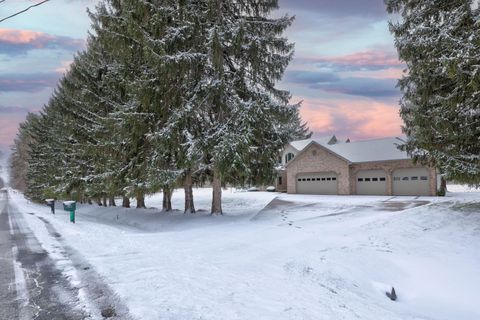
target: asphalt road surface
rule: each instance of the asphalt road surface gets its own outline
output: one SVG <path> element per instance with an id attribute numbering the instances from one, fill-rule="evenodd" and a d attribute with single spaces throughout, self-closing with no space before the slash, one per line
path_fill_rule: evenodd
<path id="1" fill-rule="evenodd" d="M 69 277 L 64 273 L 53 258 L 43 249 L 35 236 L 26 223 L 25 219 L 8 197 L 8 193 L 4 190 L 0 190 L 0 320 L 55 320 L 100 319 L 104 318 L 113 319 L 131 319 L 126 308 L 108 286 L 104 284 L 100 276 L 72 250 L 67 247 L 58 247 L 64 257 L 60 265 L 70 265 L 75 271 L 80 281 L 74 285 L 69 281 Z M 61 235 L 44 219 L 38 217 L 46 226 L 51 236 L 57 238 L 61 245 Z M 83 294 L 78 295 L 81 289 Z"/>

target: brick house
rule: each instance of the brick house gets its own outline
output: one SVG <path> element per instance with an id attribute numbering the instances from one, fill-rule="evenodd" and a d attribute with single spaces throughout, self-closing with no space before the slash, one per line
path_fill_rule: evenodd
<path id="1" fill-rule="evenodd" d="M 342 142 L 334 136 L 322 138 L 301 140 L 289 143 L 282 152 L 276 185 L 278 191 L 303 194 L 371 195 L 399 195 L 432 196 L 436 195 L 439 179 L 435 168 L 427 167 L 414 163 L 407 153 L 400 150 L 396 147 L 404 142 L 399 138 L 389 138 L 352 142 L 348 141 Z"/>

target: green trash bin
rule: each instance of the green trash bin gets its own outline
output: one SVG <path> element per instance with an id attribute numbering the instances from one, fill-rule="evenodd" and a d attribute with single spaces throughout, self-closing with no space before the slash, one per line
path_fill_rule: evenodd
<path id="1" fill-rule="evenodd" d="M 69 211 L 70 213 L 70 222 L 75 223 L 75 215 L 76 205 L 76 201 L 67 201 L 63 202 L 64 211 Z"/>

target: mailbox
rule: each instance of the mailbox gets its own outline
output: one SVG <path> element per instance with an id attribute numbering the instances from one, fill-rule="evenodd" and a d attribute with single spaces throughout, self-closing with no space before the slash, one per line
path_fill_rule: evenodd
<path id="1" fill-rule="evenodd" d="M 76 201 L 67 201 L 63 202 L 64 211 L 69 211 L 70 213 L 70 222 L 75 223 L 75 215 L 76 205 Z"/>

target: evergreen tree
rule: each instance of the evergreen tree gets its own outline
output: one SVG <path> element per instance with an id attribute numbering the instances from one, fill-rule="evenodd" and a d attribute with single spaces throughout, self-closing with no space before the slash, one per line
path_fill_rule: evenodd
<path id="1" fill-rule="evenodd" d="M 204 167 L 211 173 L 213 187 L 212 214 L 222 214 L 221 185 L 226 182 L 261 181 L 272 177 L 274 165 L 278 156 L 278 150 L 294 136 L 287 133 L 286 127 L 298 111 L 289 105 L 290 93 L 275 88 L 275 83 L 280 80 L 293 54 L 293 46 L 281 34 L 294 22 L 292 17 L 271 18 L 272 12 L 278 8 L 278 1 L 261 2 L 257 1 L 248 1 L 234 2 L 217 0 L 191 1 L 191 11 L 196 13 L 194 20 L 198 27 L 197 37 L 202 40 L 191 43 L 201 59 L 200 68 L 193 75 L 195 81 L 190 96 L 189 109 L 195 110 L 195 118 L 202 120 L 195 123 L 198 128 L 193 133 L 194 151 L 199 149 Z M 194 136 L 198 131 L 202 136 Z"/>
<path id="2" fill-rule="evenodd" d="M 11 187 L 22 192 L 25 192 L 27 188 L 27 166 L 30 159 L 30 153 L 31 151 L 29 146 L 32 144 L 31 128 L 31 124 L 38 116 L 33 113 L 28 113 L 25 121 L 19 125 L 18 133 L 17 133 L 9 160 L 10 182 Z"/>
<path id="3" fill-rule="evenodd" d="M 81 200 L 93 198 L 106 205 L 107 197 L 114 206 L 114 196 L 123 195 L 125 206 L 129 206 L 129 196 L 137 197 L 137 207 L 145 207 L 144 195 L 163 190 L 165 210 L 170 210 L 173 187 L 183 186 L 185 193 L 185 212 L 195 213 L 192 185 L 211 179 L 213 187 L 212 213 L 221 214 L 221 186 L 225 184 L 265 183 L 271 180 L 279 150 L 289 141 L 308 135 L 306 125 L 301 122 L 297 106 L 288 105 L 289 93 L 275 88 L 292 56 L 293 46 L 281 35 L 294 19 L 287 16 L 276 19 L 270 17 L 273 10 L 277 8 L 277 1 L 261 2 L 254 1 L 228 2 L 218 0 L 174 1 L 107 0 L 98 5 L 96 13 L 91 13 L 93 31 L 89 37 L 86 50 L 76 56 L 70 70 L 60 82 L 56 91 L 40 116 L 28 124 L 33 142 L 29 143 L 28 192 L 32 198 L 40 199 L 47 194 L 66 195 Z"/>
<path id="4" fill-rule="evenodd" d="M 471 184 L 480 184 L 480 54 L 480 10 L 472 7 L 472 0 L 386 0 L 387 10 L 391 13 L 396 13 L 401 16 L 400 21 L 389 25 L 395 39 L 395 43 L 400 57 L 407 65 L 406 73 L 399 82 L 403 95 L 400 114 L 404 122 L 403 130 L 407 137 L 407 141 L 403 148 L 417 160 L 437 167 L 450 179 Z"/>

